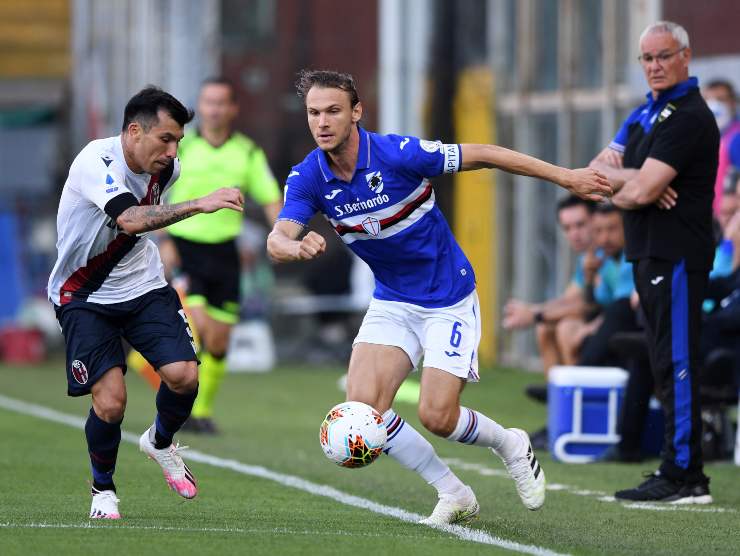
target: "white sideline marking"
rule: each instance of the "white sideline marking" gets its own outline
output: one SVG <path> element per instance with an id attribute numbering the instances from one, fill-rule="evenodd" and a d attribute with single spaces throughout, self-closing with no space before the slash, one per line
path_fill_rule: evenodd
<path id="1" fill-rule="evenodd" d="M 273 471 L 261 466 L 248 465 L 232 459 L 225 459 L 195 450 L 188 450 L 185 457 L 189 460 L 204 463 L 218 468 L 227 469 L 243 474 L 267 479 L 314 495 L 323 496 L 344 504 L 368 510 L 386 516 L 390 516 L 405 522 L 416 523 L 424 516 L 395 507 L 377 503 L 367 499 L 340 491 L 332 487 L 311 482 L 302 478 Z M 450 534 L 467 541 L 496 546 L 516 552 L 544 556 L 561 556 L 560 554 L 545 548 L 534 545 L 528 545 L 500 538 L 484 531 L 457 525 L 428 526 Z M 32 416 L 84 430 L 85 422 L 84 418 L 63 413 L 49 408 L 0 395 L 0 407 L 26 415 Z M 139 435 L 122 431 L 122 440 L 138 445 Z"/>
<path id="2" fill-rule="evenodd" d="M 689 508 L 679 504 L 665 504 L 641 502 L 636 502 L 634 503 L 623 504 L 623 506 L 629 509 L 646 509 L 658 511 L 690 511 L 700 513 L 732 513 L 736 511 L 734 509 L 718 507 L 709 507 L 703 508 L 694 506 Z"/>
<path id="3" fill-rule="evenodd" d="M 286 528 L 254 528 L 206 527 L 202 528 L 134 525 L 116 522 L 107 522 L 103 520 L 96 520 L 95 522 L 91 521 L 79 523 L 24 523 L 0 522 L 0 528 L 15 529 L 110 529 L 144 530 L 167 532 L 184 532 L 207 533 L 211 532 L 222 533 L 253 534 L 288 535 L 323 536 L 370 537 L 389 538 L 387 537 L 430 539 L 429 535 L 412 535 L 388 534 L 364 532 L 338 531 L 297 530 Z"/>
<path id="4" fill-rule="evenodd" d="M 601 491 L 587 490 L 573 486 L 559 483 L 547 483 L 546 490 L 566 492 L 573 495 L 590 497 L 603 502 L 617 503 L 626 508 L 633 509 L 655 511 L 679 511 L 699 513 L 735 513 L 736 509 L 719 507 L 698 507 L 694 505 L 687 505 L 660 503 L 624 503 L 619 501 L 613 496 Z M 483 464 L 466 462 L 455 458 L 443 458 L 444 462 L 453 467 L 477 473 L 483 476 L 493 476 L 509 478 L 508 473 L 499 469 L 491 468 Z"/>

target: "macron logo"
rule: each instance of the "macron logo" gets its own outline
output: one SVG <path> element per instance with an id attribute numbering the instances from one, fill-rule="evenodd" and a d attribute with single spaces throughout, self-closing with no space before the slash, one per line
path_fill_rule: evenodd
<path id="1" fill-rule="evenodd" d="M 411 139 L 407 138 L 405 138 L 401 141 L 400 146 L 400 150 L 403 150 L 405 146 L 409 141 Z"/>
<path id="2" fill-rule="evenodd" d="M 340 189 L 333 189 L 330 194 L 328 194 L 324 196 L 327 200 L 331 200 L 335 198 L 342 190 Z"/>
<path id="3" fill-rule="evenodd" d="M 661 282 L 662 282 L 664 278 L 665 277 L 661 275 L 656 277 L 650 281 L 652 285 L 656 285 L 656 286 Z"/>

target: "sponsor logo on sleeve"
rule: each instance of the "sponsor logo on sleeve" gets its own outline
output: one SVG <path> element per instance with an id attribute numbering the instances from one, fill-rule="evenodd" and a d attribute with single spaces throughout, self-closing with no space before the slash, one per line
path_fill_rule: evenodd
<path id="1" fill-rule="evenodd" d="M 405 146 L 409 141 L 410 139 L 407 137 L 402 140 L 399 146 L 400 150 L 403 150 Z"/>
<path id="2" fill-rule="evenodd" d="M 668 103 L 665 108 L 661 111 L 659 115 L 658 120 L 659 123 L 663 121 L 669 117 L 675 110 L 676 108 L 674 104 Z"/>
<path id="3" fill-rule="evenodd" d="M 106 175 L 106 180 L 105 182 L 107 187 L 105 191 L 106 193 L 110 193 L 114 192 L 118 190 L 118 187 L 114 185 L 114 181 L 113 177 L 109 174 Z"/>
<path id="4" fill-rule="evenodd" d="M 425 151 L 429 153 L 434 153 L 442 150 L 443 145 L 440 141 L 436 141 L 420 140 L 420 147 Z"/>

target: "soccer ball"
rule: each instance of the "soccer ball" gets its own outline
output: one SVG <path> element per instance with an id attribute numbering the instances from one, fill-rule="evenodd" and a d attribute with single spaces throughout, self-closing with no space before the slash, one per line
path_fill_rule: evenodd
<path id="1" fill-rule="evenodd" d="M 361 402 L 351 401 L 338 404 L 329 411 L 320 427 L 320 444 L 326 456 L 332 461 L 338 465 L 351 468 L 364 467 L 373 462 L 381 453 L 387 439 L 387 431 L 381 415 L 370 406 Z"/>

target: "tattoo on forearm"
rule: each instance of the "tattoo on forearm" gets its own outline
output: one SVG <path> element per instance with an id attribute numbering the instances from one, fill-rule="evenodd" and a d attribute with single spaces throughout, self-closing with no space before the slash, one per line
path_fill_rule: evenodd
<path id="1" fill-rule="evenodd" d="M 132 224 L 140 224 L 148 231 L 162 228 L 182 220 L 198 212 L 193 201 L 186 201 L 186 202 L 170 205 L 152 205 L 136 206 L 128 208 L 122 215 L 126 221 Z"/>

